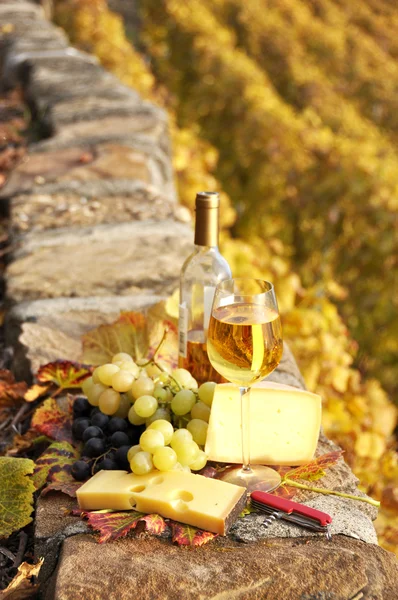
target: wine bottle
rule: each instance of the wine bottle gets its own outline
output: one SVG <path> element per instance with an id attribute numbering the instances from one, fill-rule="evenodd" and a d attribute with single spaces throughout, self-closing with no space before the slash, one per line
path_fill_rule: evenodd
<path id="1" fill-rule="evenodd" d="M 179 332 L 179 367 L 188 369 L 199 384 L 208 381 L 221 381 L 220 375 L 214 370 L 209 361 L 206 348 L 207 331 L 211 314 L 211 309 L 216 285 L 221 281 L 232 277 L 230 268 L 227 262 L 221 255 L 218 248 L 219 226 L 219 195 L 215 192 L 199 192 L 196 197 L 195 210 L 196 214 L 195 231 L 195 250 L 186 260 L 182 267 L 180 281 Z"/>

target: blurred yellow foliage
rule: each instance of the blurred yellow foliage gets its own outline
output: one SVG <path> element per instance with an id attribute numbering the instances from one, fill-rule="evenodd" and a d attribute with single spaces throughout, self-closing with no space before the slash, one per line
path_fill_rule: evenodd
<path id="1" fill-rule="evenodd" d="M 396 287 L 398 170 L 398 97 L 395 91 L 398 80 L 398 40 L 396 33 L 398 14 L 387 0 L 355 0 L 355 11 L 346 3 L 323 0 L 223 0 L 142 0 L 142 37 L 150 63 L 141 56 L 128 41 L 120 17 L 108 10 L 106 0 L 55 0 L 56 21 L 66 29 L 74 44 L 97 55 L 104 65 L 147 98 L 168 110 L 174 151 L 174 165 L 181 202 L 192 210 L 196 190 L 207 188 L 222 191 L 222 250 L 236 276 L 250 274 L 274 281 L 282 314 L 284 333 L 297 359 L 308 388 L 323 396 L 323 425 L 326 433 L 346 450 L 345 458 L 360 479 L 363 490 L 382 500 L 382 508 L 376 525 L 381 545 L 398 554 L 398 460 L 393 433 L 398 413 L 379 381 L 395 391 L 398 371 L 393 358 L 398 348 L 397 291 Z M 363 371 L 375 378 L 364 378 Z"/>

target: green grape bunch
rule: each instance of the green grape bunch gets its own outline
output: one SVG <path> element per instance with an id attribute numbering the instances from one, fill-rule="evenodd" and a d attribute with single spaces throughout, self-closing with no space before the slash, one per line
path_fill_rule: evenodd
<path id="1" fill-rule="evenodd" d="M 138 475 L 148 473 L 154 470 L 163 471 L 175 469 L 189 472 L 202 470 L 207 462 L 207 456 L 204 451 L 210 414 L 216 382 L 206 382 L 199 386 L 189 371 L 181 368 L 170 370 L 152 360 L 143 360 L 135 362 L 131 356 L 124 352 L 114 355 L 111 362 L 98 366 L 90 377 L 85 380 L 82 386 L 82 392 L 86 395 L 88 404 L 107 419 L 118 419 L 136 428 L 145 427 L 139 438 L 139 444 L 130 445 L 123 437 L 125 452 L 119 451 L 124 467 L 129 466 L 132 472 Z M 82 439 L 95 448 L 91 452 L 91 457 L 97 446 L 102 452 L 106 446 L 103 440 L 106 436 L 106 429 L 101 433 L 88 421 L 82 423 L 80 429 L 87 426 L 87 430 L 81 432 Z M 107 466 L 107 453 L 112 452 L 111 447 L 100 456 Z M 90 434 L 96 434 L 96 442 L 90 442 Z M 120 464 L 114 461 L 114 468 L 120 468 Z M 97 415 L 96 421 L 102 421 Z M 84 473 L 89 473 L 86 467 Z"/>

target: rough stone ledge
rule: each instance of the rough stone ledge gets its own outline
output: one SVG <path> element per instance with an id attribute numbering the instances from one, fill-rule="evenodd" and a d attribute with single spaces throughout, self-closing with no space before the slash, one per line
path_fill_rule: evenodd
<path id="1" fill-rule="evenodd" d="M 92 227 L 78 228 L 61 228 L 44 232 L 39 234 L 29 233 L 17 238 L 14 250 L 14 258 L 17 259 L 38 250 L 45 248 L 54 248 L 60 246 L 67 248 L 72 247 L 83 240 L 88 243 L 113 242 L 120 240 L 138 238 L 149 241 L 161 232 L 163 237 L 169 238 L 173 236 L 181 240 L 189 240 L 192 247 L 192 228 L 171 220 L 167 220 L 162 222 L 156 221 L 135 222 L 123 223 L 115 225 L 99 225 Z"/>
<path id="2" fill-rule="evenodd" d="M 92 196 L 94 191 L 103 195 L 106 189 L 119 188 L 129 195 L 136 190 L 138 186 L 145 186 L 160 193 L 166 202 L 170 200 L 176 201 L 171 169 L 168 156 L 156 145 L 143 138 L 121 143 L 105 137 L 102 143 L 79 143 L 79 139 L 72 145 L 52 150 L 32 152 L 15 168 L 0 194 L 0 198 L 10 198 L 22 194 L 34 194 L 37 189 L 41 193 L 55 193 L 54 186 L 64 191 L 78 191 L 80 196 Z"/>
<path id="3" fill-rule="evenodd" d="M 78 194 L 67 192 L 55 193 L 25 194 L 13 197 L 10 208 L 10 214 L 12 225 L 12 231 L 16 235 L 26 232 L 34 232 L 66 227 L 84 227 L 102 224 L 112 224 L 130 221 L 159 220 L 174 219 L 188 224 L 191 220 L 189 210 L 160 194 L 150 186 L 145 186 L 137 182 L 135 186 L 131 185 L 129 193 L 121 195 L 107 195 L 103 193 L 104 186 L 94 186 L 102 191 L 101 195 L 90 196 L 82 192 Z"/>
<path id="4" fill-rule="evenodd" d="M 99 545 L 91 535 L 76 535 L 65 539 L 58 566 L 45 595 L 45 600 L 130 600 L 135 597 L 144 600 L 249 600 L 351 600 L 357 599 L 396 600 L 398 573 L 393 555 L 372 544 L 366 545 L 358 541 L 337 535 L 329 542 L 322 538 L 273 539 L 250 545 L 240 545 L 227 538 L 218 538 L 208 545 L 190 550 L 176 547 L 168 541 L 143 535 L 134 538 L 130 536 L 115 543 Z"/>
<path id="5" fill-rule="evenodd" d="M 43 194 L 52 195 L 69 193 L 78 195 L 81 197 L 93 198 L 97 197 L 128 196 L 136 192 L 137 188 L 142 187 L 143 183 L 135 180 L 125 179 L 117 179 L 107 180 L 80 181 L 62 181 L 54 183 L 46 183 L 33 185 L 23 193 L 27 195 L 39 195 Z M 9 194 L 0 194 L 0 199 L 10 199 Z M 167 199 L 174 202 L 174 197 Z M 151 186 L 145 186 L 151 191 Z"/>

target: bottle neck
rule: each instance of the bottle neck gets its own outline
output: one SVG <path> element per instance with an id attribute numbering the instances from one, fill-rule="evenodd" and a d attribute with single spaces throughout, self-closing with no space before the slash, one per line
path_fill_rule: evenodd
<path id="1" fill-rule="evenodd" d="M 196 206 L 196 214 L 195 235 L 194 242 L 195 246 L 206 247 L 218 247 L 219 227 L 219 212 L 218 207 L 200 207 Z"/>

